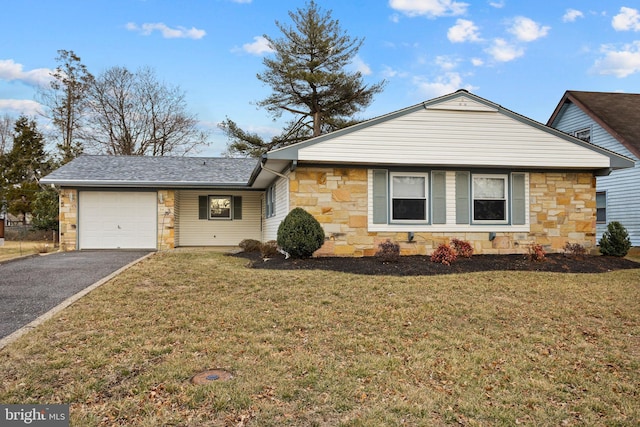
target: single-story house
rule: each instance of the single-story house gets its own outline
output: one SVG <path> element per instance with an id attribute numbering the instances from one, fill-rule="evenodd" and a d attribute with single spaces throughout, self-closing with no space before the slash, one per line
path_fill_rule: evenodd
<path id="1" fill-rule="evenodd" d="M 363 256 L 376 254 L 378 244 L 388 239 L 400 243 L 402 254 L 428 254 L 440 244 L 454 237 L 471 242 L 476 253 L 524 253 L 533 242 L 544 245 L 549 251 L 560 250 L 568 241 L 590 248 L 595 245 L 596 219 L 595 176 L 610 174 L 612 170 L 634 167 L 630 159 L 527 118 L 463 89 L 344 129 L 267 153 L 261 159 L 81 156 L 44 178 L 42 183 L 55 185 L 60 191 L 60 241 L 65 249 L 130 248 L 166 249 L 185 246 L 236 246 L 242 239 L 276 240 L 278 226 L 289 211 L 298 206 L 310 212 L 323 226 L 327 241 L 315 255 Z"/>
<path id="2" fill-rule="evenodd" d="M 546 124 L 596 145 L 625 155 L 635 162 L 635 167 L 614 171 L 610 175 L 596 177 L 597 218 L 596 223 L 596 239 L 599 240 L 610 222 L 618 221 L 626 228 L 633 246 L 640 246 L 640 94 L 572 91 L 566 91 Z"/>

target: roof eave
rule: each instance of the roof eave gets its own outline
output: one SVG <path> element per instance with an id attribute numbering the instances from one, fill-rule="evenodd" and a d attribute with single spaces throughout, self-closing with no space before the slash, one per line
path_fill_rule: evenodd
<path id="1" fill-rule="evenodd" d="M 227 189 L 234 188 L 242 189 L 249 188 L 246 182 L 228 183 L 198 182 L 170 181 L 135 181 L 113 180 L 84 180 L 62 179 L 43 179 L 39 182 L 44 185 L 56 185 L 62 187 L 83 187 L 116 188 L 223 188 Z"/>

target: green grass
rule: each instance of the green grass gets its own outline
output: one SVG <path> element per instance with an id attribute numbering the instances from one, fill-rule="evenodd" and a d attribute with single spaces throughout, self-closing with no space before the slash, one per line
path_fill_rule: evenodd
<path id="1" fill-rule="evenodd" d="M 140 263 L 0 352 L 1 370 L 0 403 L 71 403 L 71 424 L 84 426 L 119 425 L 159 426 L 246 425 L 264 426 L 479 425 L 590 425 L 637 426 L 640 419 L 640 269 L 593 275 L 497 272 L 427 277 L 370 277 L 319 271 L 288 271 L 246 270 L 243 261 L 207 251 L 160 253 Z M 189 381 L 192 375 L 209 368 L 225 368 L 234 374 L 232 381 L 193 386 Z"/>

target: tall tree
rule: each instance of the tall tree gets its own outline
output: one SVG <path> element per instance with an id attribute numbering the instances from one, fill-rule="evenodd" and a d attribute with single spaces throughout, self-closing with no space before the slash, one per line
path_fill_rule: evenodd
<path id="1" fill-rule="evenodd" d="M 353 116 L 371 103 L 375 94 L 380 93 L 385 85 L 384 81 L 367 86 L 360 71 L 350 72 L 345 68 L 355 59 L 364 39 L 352 38 L 340 27 L 339 21 L 332 19 L 330 11 L 324 11 L 312 0 L 305 7 L 288 13 L 293 25 L 288 25 L 275 21 L 282 34 L 281 39 L 264 36 L 275 53 L 263 59 L 266 70 L 257 75 L 258 79 L 271 87 L 273 93 L 256 105 L 267 109 L 275 120 L 285 113 L 295 116 L 287 124 L 282 134 L 267 142 L 253 134 L 242 131 L 229 117 L 220 126 L 231 140 L 228 151 L 249 155 L 254 155 L 280 146 L 284 146 L 353 124 Z"/>
<path id="2" fill-rule="evenodd" d="M 59 65 L 51 74 L 53 78 L 48 89 L 40 91 L 39 96 L 41 103 L 47 107 L 47 115 L 51 120 L 56 130 L 60 155 L 63 165 L 83 152 L 82 135 L 83 122 L 87 115 L 87 97 L 89 89 L 95 79 L 82 62 L 81 58 L 72 51 L 64 50 L 58 50 L 56 60 Z"/>
<path id="3" fill-rule="evenodd" d="M 44 148 L 44 138 L 37 128 L 35 120 L 29 118 L 23 115 L 16 120 L 14 128 L 12 150 L 2 157 L 2 167 L 0 173 L 0 199 L 5 201 L 8 213 L 21 217 L 24 223 L 28 216 L 32 211 L 32 205 L 40 189 L 38 183 L 40 178 L 52 170 L 53 165 Z"/>
<path id="4" fill-rule="evenodd" d="M 0 157 L 6 153 L 11 150 L 11 143 L 13 123 L 16 120 L 7 114 L 5 114 L 0 117 Z"/>
<path id="5" fill-rule="evenodd" d="M 197 118 L 187 112 L 185 93 L 178 87 L 170 86 L 158 80 L 153 70 L 145 67 L 134 73 L 123 67 L 112 67 L 97 77 L 91 87 L 90 96 L 91 119 L 90 124 L 90 137 L 97 150 L 114 155 L 184 155 L 207 143 L 208 135 L 197 127 Z"/>

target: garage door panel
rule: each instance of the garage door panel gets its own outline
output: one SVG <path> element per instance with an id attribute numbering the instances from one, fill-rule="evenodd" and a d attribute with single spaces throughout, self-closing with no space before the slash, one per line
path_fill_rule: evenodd
<path id="1" fill-rule="evenodd" d="M 79 193 L 79 249 L 155 249 L 157 245 L 157 205 L 155 192 L 114 192 L 84 191 Z"/>

